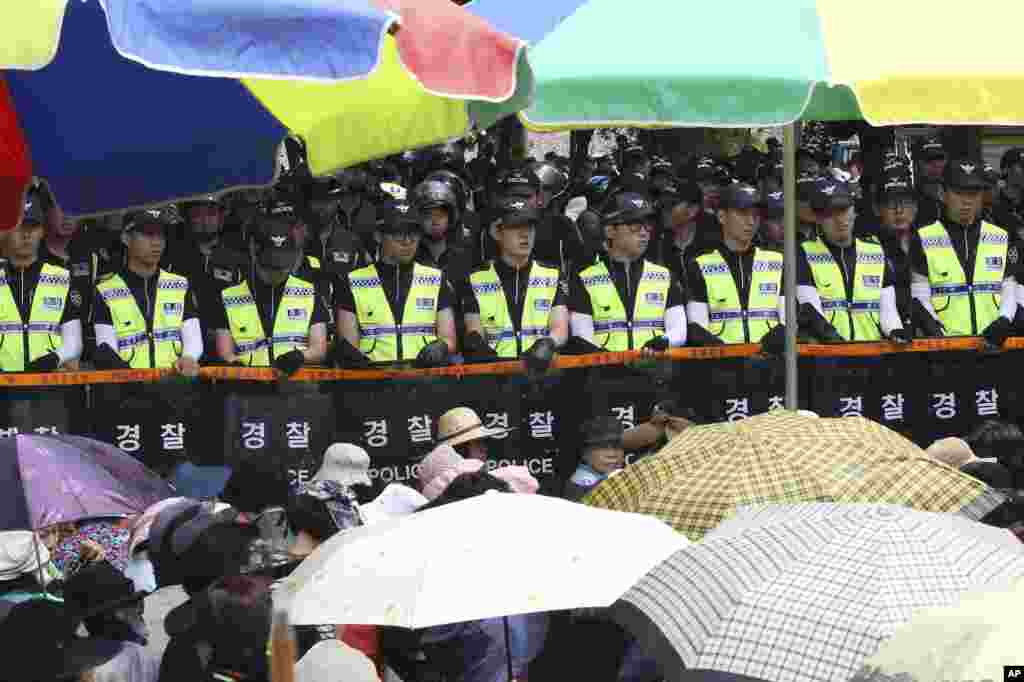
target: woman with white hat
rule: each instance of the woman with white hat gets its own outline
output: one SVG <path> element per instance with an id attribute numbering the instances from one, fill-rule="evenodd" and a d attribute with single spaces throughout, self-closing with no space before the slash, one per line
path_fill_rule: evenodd
<path id="1" fill-rule="evenodd" d="M 455 449 L 458 454 L 467 459 L 486 461 L 488 456 L 485 440 L 491 438 L 504 435 L 510 432 L 511 428 L 488 428 L 484 426 L 480 418 L 475 411 L 467 407 L 457 407 L 446 412 L 438 419 L 438 426 L 437 445 L 448 445 Z"/>

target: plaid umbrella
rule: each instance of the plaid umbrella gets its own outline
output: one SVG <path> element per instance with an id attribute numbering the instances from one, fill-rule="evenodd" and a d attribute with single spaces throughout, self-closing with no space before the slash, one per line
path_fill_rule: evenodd
<path id="1" fill-rule="evenodd" d="M 669 681 L 686 679 L 682 667 L 714 669 L 782 682 L 844 682 L 854 675 L 868 657 L 920 608 L 952 605 L 968 590 L 1002 586 L 1024 574 L 1024 548 L 1010 533 L 954 515 L 922 512 L 894 505 L 808 503 L 745 508 L 698 543 L 679 551 L 650 571 L 613 606 L 613 614 L 657 658 Z"/>
<path id="2" fill-rule="evenodd" d="M 978 520 L 1001 503 L 1005 498 L 975 479 L 930 459 L 922 449 L 888 428 L 866 419 L 855 417 L 829 419 L 779 411 L 732 423 L 724 423 L 687 429 L 656 454 L 633 465 L 599 485 L 584 501 L 592 506 L 655 515 L 696 541 L 730 515 L 737 506 L 775 502 L 830 501 L 895 503 L 926 511 L 957 512 Z"/>
<path id="3" fill-rule="evenodd" d="M 1024 580 L 1017 580 L 1008 588 L 967 594 L 956 606 L 922 609 L 868 660 L 851 682 L 924 682 L 934 680 L 1003 680 L 1004 666 L 1021 665 L 1024 661 L 1019 625 L 1020 615 L 1024 610 Z"/>

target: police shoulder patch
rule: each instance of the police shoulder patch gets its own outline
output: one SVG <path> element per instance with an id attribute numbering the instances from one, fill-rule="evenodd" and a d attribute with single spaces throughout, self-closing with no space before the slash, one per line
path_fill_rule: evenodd
<path id="1" fill-rule="evenodd" d="M 1017 264 L 1019 260 L 1019 255 L 1017 246 L 1010 246 L 1007 251 L 1007 259 L 1010 264 Z"/>
<path id="2" fill-rule="evenodd" d="M 68 298 L 69 301 L 74 308 L 80 308 L 83 304 L 83 298 L 80 292 L 76 289 L 72 289 L 69 293 Z"/>
<path id="3" fill-rule="evenodd" d="M 108 281 L 114 277 L 115 273 L 109 272 L 99 276 L 97 279 L 97 283 L 100 283 Z"/>

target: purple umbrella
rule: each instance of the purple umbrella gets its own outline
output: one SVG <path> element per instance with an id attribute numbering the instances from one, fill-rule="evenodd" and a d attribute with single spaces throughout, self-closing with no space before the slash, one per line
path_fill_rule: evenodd
<path id="1" fill-rule="evenodd" d="M 36 529 L 62 522 L 71 522 L 89 518 L 132 515 L 173 494 L 171 487 L 154 472 L 114 446 L 83 437 L 67 435 L 18 435 L 0 439 L 0 530 Z"/>

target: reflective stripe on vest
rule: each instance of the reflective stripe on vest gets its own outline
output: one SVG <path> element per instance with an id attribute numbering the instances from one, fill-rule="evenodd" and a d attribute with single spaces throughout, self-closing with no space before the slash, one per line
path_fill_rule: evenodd
<path id="1" fill-rule="evenodd" d="M 36 285 L 27 324 L 22 318 L 11 288 L 0 270 L 0 371 L 10 372 L 23 371 L 26 367 L 26 348 L 28 363 L 62 347 L 60 323 L 67 301 L 70 284 L 70 274 L 65 268 L 43 263 Z"/>
<path id="2" fill-rule="evenodd" d="M 728 264 L 717 250 L 704 254 L 696 259 L 706 286 L 709 311 L 709 332 L 718 337 L 725 343 L 759 343 L 772 327 L 780 323 L 778 310 L 779 294 L 781 287 L 783 264 L 782 254 L 757 248 L 754 254 L 749 295 L 746 307 L 741 303 L 739 292 Z"/>
<path id="3" fill-rule="evenodd" d="M 841 271 L 825 243 L 820 238 L 814 241 L 807 241 L 802 243 L 821 302 L 825 317 L 846 341 L 876 341 L 882 339 L 878 322 L 880 313 L 880 297 L 885 268 L 885 258 L 881 245 L 855 240 L 856 262 L 854 266 L 852 300 L 846 299 L 846 291 Z"/>
<path id="4" fill-rule="evenodd" d="M 182 349 L 182 329 L 185 299 L 188 288 L 188 280 L 184 277 L 160 270 L 158 275 L 153 313 L 152 327 L 148 326 L 145 318 L 130 290 L 120 275 L 113 275 L 97 285 L 97 291 L 109 308 L 116 337 L 118 355 L 133 368 L 171 368 L 180 356 Z M 156 355 L 150 358 L 151 343 Z"/>
<path id="5" fill-rule="evenodd" d="M 501 358 L 518 358 L 523 351 L 529 349 L 536 340 L 550 335 L 550 314 L 557 292 L 559 271 L 533 262 L 529 273 L 518 336 L 515 330 L 504 291 L 493 264 L 486 270 L 473 272 L 470 276 L 470 283 L 479 308 L 480 321 L 487 342 Z"/>
<path id="6" fill-rule="evenodd" d="M 638 283 L 632 319 L 627 318 L 625 307 L 603 260 L 598 259 L 596 263 L 580 272 L 580 279 L 590 298 L 596 344 L 608 351 L 623 351 L 641 348 L 649 339 L 664 335 L 664 321 L 671 276 L 668 269 L 645 260 Z"/>
<path id="7" fill-rule="evenodd" d="M 356 314 L 360 329 L 359 349 L 373 362 L 394 362 L 414 359 L 424 347 L 436 339 L 437 307 L 442 279 L 442 271 L 415 263 L 413 267 L 412 283 L 406 299 L 400 329 L 395 319 L 375 266 L 371 265 L 349 273 L 349 281 L 356 307 Z M 399 344 L 402 348 L 399 358 Z"/>
<path id="8" fill-rule="evenodd" d="M 283 287 L 280 301 L 278 305 L 271 337 L 266 336 L 255 300 L 246 281 L 222 291 L 222 297 L 236 353 L 243 364 L 254 367 L 266 367 L 272 365 L 272 360 L 295 349 L 304 350 L 308 347 L 310 326 L 315 304 L 315 292 L 312 284 L 291 275 Z"/>
<path id="9" fill-rule="evenodd" d="M 983 221 L 976 252 L 973 282 L 969 284 L 947 231 L 940 222 L 920 229 L 919 234 L 927 262 L 932 304 L 948 336 L 976 335 L 984 331 L 999 315 L 1002 285 L 1005 273 L 1008 238 L 1007 231 Z"/>

